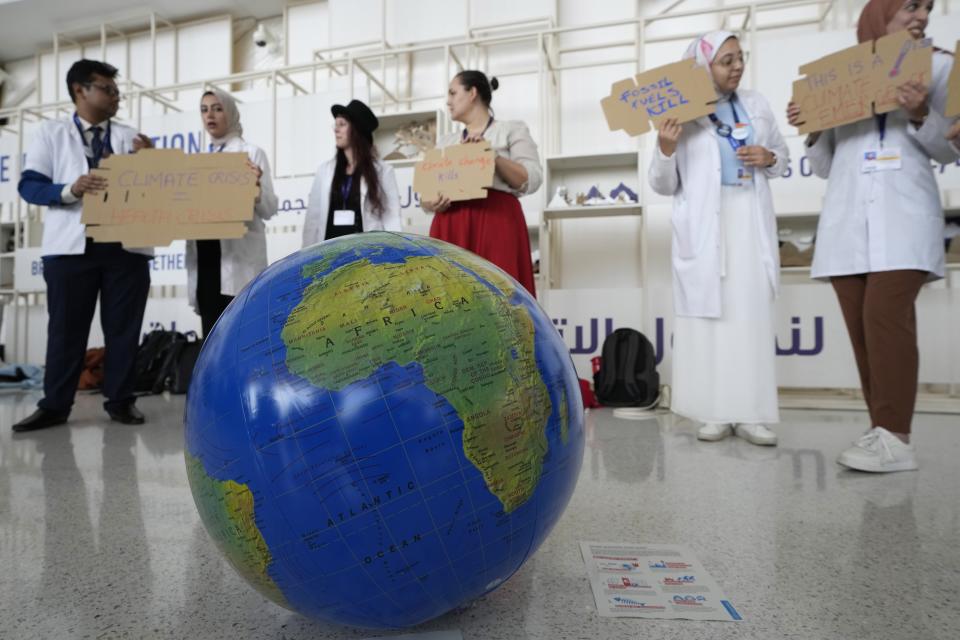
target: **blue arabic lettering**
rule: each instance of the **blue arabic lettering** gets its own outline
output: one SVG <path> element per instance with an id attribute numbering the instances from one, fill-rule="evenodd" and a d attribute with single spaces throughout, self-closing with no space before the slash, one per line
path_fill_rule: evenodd
<path id="1" fill-rule="evenodd" d="M 579 326 L 575 326 L 575 347 L 569 351 L 574 354 L 584 354 L 593 353 L 597 347 L 597 340 L 598 322 L 596 318 L 591 318 L 589 322 L 590 326 L 590 347 L 583 347 L 583 327 Z"/>
<path id="2" fill-rule="evenodd" d="M 404 209 L 409 207 L 415 203 L 419 208 L 421 200 L 419 194 L 415 192 L 412 188 L 412 186 L 408 186 L 407 191 L 407 201 L 405 205 L 402 201 L 401 204 L 401 208 Z"/>
<path id="3" fill-rule="evenodd" d="M 789 349 L 781 348 L 778 339 L 775 339 L 776 355 L 780 356 L 789 355 L 812 356 L 820 354 L 823 349 L 823 316 L 814 316 L 814 342 L 812 348 L 805 349 L 802 347 L 801 330 L 801 318 L 795 316 L 791 318 L 791 343 Z"/>
<path id="4" fill-rule="evenodd" d="M 664 357 L 664 321 L 662 317 L 658 317 L 655 321 L 655 364 L 659 365 L 662 361 Z"/>
<path id="5" fill-rule="evenodd" d="M 563 337 L 564 333 L 562 327 L 567 325 L 567 318 L 558 319 L 554 318 L 553 322 L 560 336 Z"/>
<path id="6" fill-rule="evenodd" d="M 569 350 L 571 354 L 588 354 L 596 352 L 599 344 L 614 332 L 614 323 L 613 318 L 604 318 L 604 334 L 601 338 L 599 334 L 599 318 L 590 318 L 588 325 L 589 329 L 588 340 L 585 340 L 585 327 L 580 325 L 574 325 L 575 346 Z M 553 318 L 552 321 L 560 336 L 564 337 L 564 328 L 568 323 L 567 318 Z"/>

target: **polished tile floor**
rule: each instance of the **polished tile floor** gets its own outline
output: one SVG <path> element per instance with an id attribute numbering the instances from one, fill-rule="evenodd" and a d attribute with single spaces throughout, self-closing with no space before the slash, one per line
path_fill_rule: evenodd
<path id="1" fill-rule="evenodd" d="M 465 609 L 447 615 L 414 631 L 461 630 L 465 639 L 574 638 L 943 639 L 960 639 L 960 425 L 956 416 L 918 415 L 915 433 L 921 471 L 874 477 L 842 470 L 833 462 L 837 453 L 866 427 L 860 412 L 785 411 L 778 448 L 759 448 L 737 439 L 705 444 L 695 440 L 695 425 L 666 414 L 642 421 L 619 420 L 607 409 L 588 414 L 587 445 L 580 482 L 564 517 L 542 548 L 506 585 Z M 33 410 L 36 394 L 0 394 L 0 638 L 165 638 L 238 639 L 363 638 L 388 634 L 331 627 L 304 619 L 261 598 L 222 560 L 201 525 L 187 485 L 182 448 L 183 397 L 140 399 L 149 424 L 134 428 L 106 422 L 98 396 L 79 397 L 70 425 L 27 434 L 12 434 L 10 425 Z M 599 619 L 577 547 L 580 539 L 684 544 L 691 546 L 745 618 L 741 623 Z"/>

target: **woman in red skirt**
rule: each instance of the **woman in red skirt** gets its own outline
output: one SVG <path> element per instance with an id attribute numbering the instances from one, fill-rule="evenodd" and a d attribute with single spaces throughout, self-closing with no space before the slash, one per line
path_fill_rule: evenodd
<path id="1" fill-rule="evenodd" d="M 529 238 L 525 219 L 518 197 L 533 193 L 541 186 L 542 172 L 537 148 L 526 125 L 519 121 L 495 121 L 490 105 L 493 91 L 498 87 L 497 78 L 490 80 L 480 71 L 467 70 L 458 73 L 449 85 L 447 103 L 452 119 L 466 126 L 461 133 L 441 136 L 438 141 L 439 149 L 459 143 L 468 144 L 487 140 L 496 155 L 493 185 L 486 198 L 452 203 L 442 194 L 437 194 L 437 200 L 422 200 L 423 210 L 436 213 L 429 235 L 465 248 L 488 260 L 507 272 L 535 296 L 535 288 Z"/>

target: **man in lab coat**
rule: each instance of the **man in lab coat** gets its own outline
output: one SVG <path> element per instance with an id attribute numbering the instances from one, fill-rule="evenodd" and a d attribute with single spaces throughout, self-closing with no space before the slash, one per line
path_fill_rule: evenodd
<path id="1" fill-rule="evenodd" d="M 18 186 L 20 196 L 33 205 L 46 206 L 42 243 L 43 269 L 47 290 L 48 324 L 44 396 L 35 412 L 12 427 L 14 431 L 26 431 L 64 424 L 68 419 L 80 375 L 98 295 L 101 303 L 101 322 L 105 338 L 104 407 L 111 419 L 125 424 L 142 424 L 145 416 L 134 406 L 134 366 L 150 282 L 148 262 L 153 250 L 126 251 L 119 243 L 100 243 L 86 237 L 81 217 L 84 196 L 105 188 L 105 181 L 91 172 L 108 155 L 130 153 L 152 145 L 148 138 L 113 120 L 121 97 L 115 81 L 118 69 L 99 61 L 81 60 L 72 65 L 66 77 L 67 88 L 77 110 L 67 118 L 44 121 L 31 140 Z"/>

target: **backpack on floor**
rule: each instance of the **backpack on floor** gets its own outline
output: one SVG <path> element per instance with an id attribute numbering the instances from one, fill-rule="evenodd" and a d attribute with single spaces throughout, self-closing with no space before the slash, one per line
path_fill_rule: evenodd
<path id="1" fill-rule="evenodd" d="M 193 331 L 185 333 L 157 329 L 146 335 L 138 350 L 135 366 L 135 392 L 158 393 L 166 391 L 177 394 L 187 392 L 193 369 L 202 344 Z"/>
<path id="2" fill-rule="evenodd" d="M 154 386 L 161 374 L 170 350 L 174 348 L 180 332 L 156 329 L 145 335 L 138 349 L 135 360 L 135 374 L 134 391 L 152 393 Z"/>
<path id="3" fill-rule="evenodd" d="M 597 399 L 602 405 L 617 407 L 651 407 L 657 404 L 659 393 L 659 375 L 656 370 L 656 360 L 653 345 L 643 334 L 633 329 L 621 328 L 608 335 L 603 344 L 600 366 L 594 375 L 594 388 Z"/>
<path id="4" fill-rule="evenodd" d="M 153 387 L 153 393 L 160 393 L 166 390 L 173 394 L 186 394 L 191 380 L 194 367 L 203 343 L 197 336 L 194 331 L 189 331 L 184 334 L 180 334 L 182 340 L 178 339 L 174 346 L 171 350 L 159 376 Z"/>

